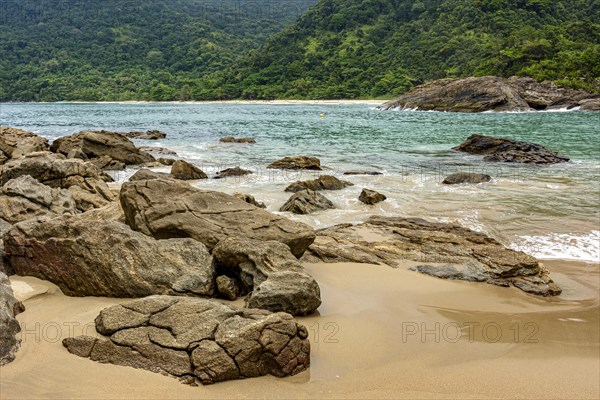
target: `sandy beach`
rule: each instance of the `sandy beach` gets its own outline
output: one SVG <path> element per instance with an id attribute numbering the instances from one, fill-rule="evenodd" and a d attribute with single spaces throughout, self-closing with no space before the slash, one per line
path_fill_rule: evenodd
<path id="1" fill-rule="evenodd" d="M 195 387 L 185 385 L 173 378 L 142 370 L 98 363 L 70 355 L 59 341 L 68 335 L 94 334 L 93 321 L 100 310 L 124 300 L 91 297 L 79 298 L 66 297 L 53 284 L 29 277 L 10 277 L 17 296 L 24 300 L 27 310 L 18 316 L 23 330 L 23 343 L 14 362 L 0 369 L 0 394 L 3 399 L 30 398 L 214 398 L 544 398 L 599 398 L 599 348 L 599 264 L 552 261 L 545 263 L 564 292 L 557 298 L 537 298 L 518 290 L 474 283 L 442 280 L 408 271 L 409 263 L 398 268 L 361 264 L 309 264 L 305 266 L 321 285 L 323 304 L 315 315 L 298 319 L 309 329 L 312 349 L 310 370 L 299 375 L 282 379 L 266 377 Z"/>

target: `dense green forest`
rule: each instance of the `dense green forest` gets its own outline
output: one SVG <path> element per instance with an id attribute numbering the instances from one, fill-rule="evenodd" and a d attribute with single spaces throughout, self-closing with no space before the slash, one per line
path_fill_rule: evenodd
<path id="1" fill-rule="evenodd" d="M 3 0 L 0 37 L 0 98 L 5 101 L 102 100 L 181 100 L 303 98 L 375 98 L 396 96 L 425 81 L 439 78 L 490 75 L 526 75 L 541 80 L 553 80 L 564 86 L 600 90 L 600 0 L 343 0 L 249 1 L 153 0 L 149 2 L 112 0 L 20 0 L 11 8 Z M 49 1 L 55 6 L 39 11 L 35 6 Z"/>
<path id="2" fill-rule="evenodd" d="M 315 0 L 85 0 L 0 0 L 0 99 L 4 101 L 109 100 L 126 100 L 139 99 L 156 100 L 189 99 L 200 78 L 214 71 L 220 71 L 251 50 L 257 48 L 271 36 L 293 22 L 317 1 Z"/>

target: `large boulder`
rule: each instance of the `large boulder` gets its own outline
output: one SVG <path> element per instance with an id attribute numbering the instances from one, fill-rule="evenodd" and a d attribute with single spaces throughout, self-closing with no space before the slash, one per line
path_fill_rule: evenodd
<path id="1" fill-rule="evenodd" d="M 201 169 L 185 161 L 181 160 L 176 160 L 171 167 L 171 175 L 177 179 L 184 180 L 190 180 L 207 179 L 208 177 Z"/>
<path id="2" fill-rule="evenodd" d="M 0 182 L 4 184 L 13 179 L 28 175 L 45 185 L 55 188 L 69 189 L 76 203 L 79 210 L 83 211 L 103 206 L 116 199 L 101 176 L 101 172 L 94 164 L 77 159 L 67 159 L 63 156 L 46 152 L 32 153 L 26 156 L 8 161 L 0 168 Z"/>
<path id="3" fill-rule="evenodd" d="M 256 377 L 270 374 L 279 377 L 294 375 L 308 369 L 310 362 L 310 345 L 307 329 L 285 313 L 271 313 L 265 310 L 240 309 L 213 301 L 201 299 L 161 296 L 153 296 L 104 309 L 96 319 L 96 328 L 99 333 L 108 337 L 94 337 L 82 336 L 64 339 L 63 344 L 72 354 L 99 362 L 140 368 L 177 377 L 188 383 L 199 381 L 205 385 L 228 380 Z"/>
<path id="4" fill-rule="evenodd" d="M 230 177 L 242 176 L 254 173 L 252 171 L 243 169 L 239 167 L 235 167 L 233 168 L 229 168 L 222 170 L 217 173 L 215 177 L 216 179 L 220 179 Z"/>
<path id="5" fill-rule="evenodd" d="M 0 126 L 0 165 L 12 158 L 17 158 L 35 152 L 44 151 L 48 150 L 48 140 L 33 133 L 19 129 L 6 126 Z"/>
<path id="6" fill-rule="evenodd" d="M 158 239 L 188 237 L 198 240 L 212 250 L 217 243 L 230 236 L 238 236 L 264 240 L 273 240 L 285 243 L 296 257 L 300 257 L 314 240 L 314 231 L 311 227 L 265 211 L 235 197 L 219 192 L 199 190 L 185 183 L 173 180 L 157 179 L 146 181 L 131 182 L 123 184 L 120 195 L 120 200 L 123 207 L 128 225 L 135 230 Z"/>
<path id="7" fill-rule="evenodd" d="M 320 160 L 316 157 L 302 156 L 297 156 L 293 157 L 285 157 L 272 163 L 267 166 L 267 168 L 272 169 L 281 169 L 304 170 L 321 170 Z"/>
<path id="8" fill-rule="evenodd" d="M 385 103 L 383 109 L 410 109 L 464 112 L 503 111 L 517 111 L 544 110 L 581 107 L 592 111 L 600 95 L 577 90 L 560 88 L 550 82 L 544 82 L 540 83 L 531 78 L 505 78 L 488 76 L 486 77 L 474 77 L 459 79 L 444 79 L 430 82 L 416 87 L 409 92 L 396 99 Z"/>
<path id="9" fill-rule="evenodd" d="M 442 184 L 450 184 L 448 185 L 468 183 L 472 184 L 485 183 L 491 181 L 491 176 L 484 174 L 472 173 L 458 172 L 460 173 L 455 173 L 448 176 L 442 181 Z"/>
<path id="10" fill-rule="evenodd" d="M 265 309 L 275 312 L 283 311 L 295 315 L 306 315 L 315 311 L 321 305 L 320 289 L 317 283 L 303 268 L 286 245 L 275 241 L 261 241 L 236 237 L 229 237 L 218 244 L 213 250 L 213 254 L 218 272 L 236 280 L 241 290 L 241 294 L 251 292 L 247 300 L 248 307 Z"/>
<path id="11" fill-rule="evenodd" d="M 103 221 L 82 215 L 73 217 L 39 218 L 17 224 L 4 236 L 5 258 L 16 274 L 35 277 L 53 282 L 67 295 L 76 296 L 140 297 L 155 294 L 190 295 L 202 295 L 209 296 L 213 294 L 215 274 L 211 256 L 204 245 L 191 239 L 157 240 L 132 230 L 127 225 L 114 221 Z"/>
<path id="12" fill-rule="evenodd" d="M 16 351 L 18 350 L 21 341 L 19 335 L 21 330 L 18 322 L 14 316 L 24 311 L 22 303 L 16 300 L 13 294 L 9 278 L 0 270 L 0 366 L 4 365 L 14 360 Z"/>
<path id="13" fill-rule="evenodd" d="M 473 154 L 484 155 L 483 161 L 525 163 L 542 164 L 549 164 L 565 162 L 569 161 L 569 158 L 548 149 L 541 145 L 532 143 L 505 138 L 496 138 L 496 137 L 473 134 L 467 138 L 467 140 L 458 146 L 453 148 L 453 150 Z"/>
<path id="14" fill-rule="evenodd" d="M 133 174 L 129 179 L 129 181 L 138 181 L 156 179 L 168 179 L 175 178 L 171 174 L 160 172 L 154 171 L 144 168 L 142 168 Z"/>
<path id="15" fill-rule="evenodd" d="M 319 231 L 316 239 L 302 259 L 308 262 L 352 262 L 378 264 L 385 264 L 396 267 L 406 260 L 418 262 L 424 264 L 415 268 L 420 272 L 444 278 L 486 282 L 491 284 L 507 286 L 511 284 L 530 293 L 546 296 L 560 295 L 561 290 L 551 279 L 546 269 L 534 257 L 507 248 L 494 239 L 478 232 L 452 224 L 431 222 L 418 218 L 372 216 L 365 223 L 357 225 L 346 224 L 335 226 Z"/>
<path id="16" fill-rule="evenodd" d="M 29 175 L 25 175 L 8 181 L 1 189 L 0 200 L 0 218 L 12 224 L 39 216 L 50 215 L 74 215 L 77 211 L 76 204 L 68 190 L 64 189 L 52 188 L 41 183 Z"/>
<path id="17" fill-rule="evenodd" d="M 307 189 L 314 191 L 329 190 L 340 190 L 353 185 L 353 183 L 346 181 L 340 180 L 334 176 L 328 175 L 321 175 L 318 179 L 312 180 L 302 181 L 298 181 L 291 184 L 284 190 L 287 192 L 298 192 Z"/>
<path id="18" fill-rule="evenodd" d="M 154 157 L 147 153 L 142 152 L 126 137 L 114 132 L 104 131 L 85 131 L 57 139 L 53 142 L 50 148 L 53 152 L 62 154 L 66 156 L 75 153 L 81 155 L 77 158 L 84 158 L 92 159 L 107 156 L 111 159 L 122 163 L 126 165 L 137 165 L 155 161 Z"/>
<path id="19" fill-rule="evenodd" d="M 283 212 L 291 212 L 295 214 L 308 214 L 329 209 L 335 209 L 334 204 L 324 196 L 317 192 L 307 189 L 303 190 L 293 194 L 279 210 Z"/>

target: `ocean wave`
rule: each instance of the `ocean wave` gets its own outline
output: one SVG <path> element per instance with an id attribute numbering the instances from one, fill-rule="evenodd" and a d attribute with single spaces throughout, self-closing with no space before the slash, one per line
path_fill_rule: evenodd
<path id="1" fill-rule="evenodd" d="M 541 259 L 559 259 L 583 261 L 594 262 L 600 262 L 600 231 L 593 231 L 587 234 L 553 234 L 542 236 L 520 236 L 519 240 L 509 245 L 513 250 L 522 251 Z"/>

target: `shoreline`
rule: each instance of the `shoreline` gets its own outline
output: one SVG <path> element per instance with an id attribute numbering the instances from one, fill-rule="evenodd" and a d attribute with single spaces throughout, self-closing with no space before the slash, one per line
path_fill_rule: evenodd
<path id="1" fill-rule="evenodd" d="M 390 100 L 351 99 L 341 99 L 339 100 L 220 100 L 198 101 L 147 101 L 143 100 L 113 101 L 66 101 L 44 102 L 6 102 L 1 104 L 90 104 L 185 104 L 232 104 L 255 105 L 287 105 L 291 104 L 318 105 L 322 104 L 331 105 L 339 104 L 343 105 L 358 104 L 369 104 L 380 105 Z"/>
<path id="2" fill-rule="evenodd" d="M 25 300 L 27 310 L 17 317 L 24 326 L 23 343 L 15 361 L 1 368 L 0 390 L 5 398 L 33 397 L 56 398 L 339 398 L 542 398 L 551 393 L 553 398 L 597 398 L 599 387 L 596 378 L 600 370 L 598 363 L 598 273 L 600 265 L 542 260 L 567 290 L 556 299 L 534 297 L 518 290 L 468 282 L 443 280 L 408 271 L 408 264 L 397 268 L 366 264 L 304 264 L 306 270 L 318 280 L 322 288 L 323 304 L 315 315 L 296 318 L 309 329 L 312 349 L 310 370 L 288 378 L 262 377 L 194 387 L 183 384 L 176 379 L 144 370 L 98 363 L 69 354 L 60 342 L 72 326 L 74 335 L 94 333 L 93 320 L 101 309 L 127 300 L 95 297 L 67 298 L 50 283 L 29 277 L 11 277 L 12 283 L 29 284 L 37 295 Z M 465 331 L 459 340 L 454 340 L 448 327 L 462 326 L 468 323 L 478 323 L 480 327 L 491 326 L 502 331 L 498 340 L 482 330 Z M 408 324 L 433 330 L 429 335 L 408 335 L 404 328 Z M 514 336 L 515 323 L 520 328 L 518 336 Z M 567 344 L 562 339 L 567 333 L 571 339 Z"/>

